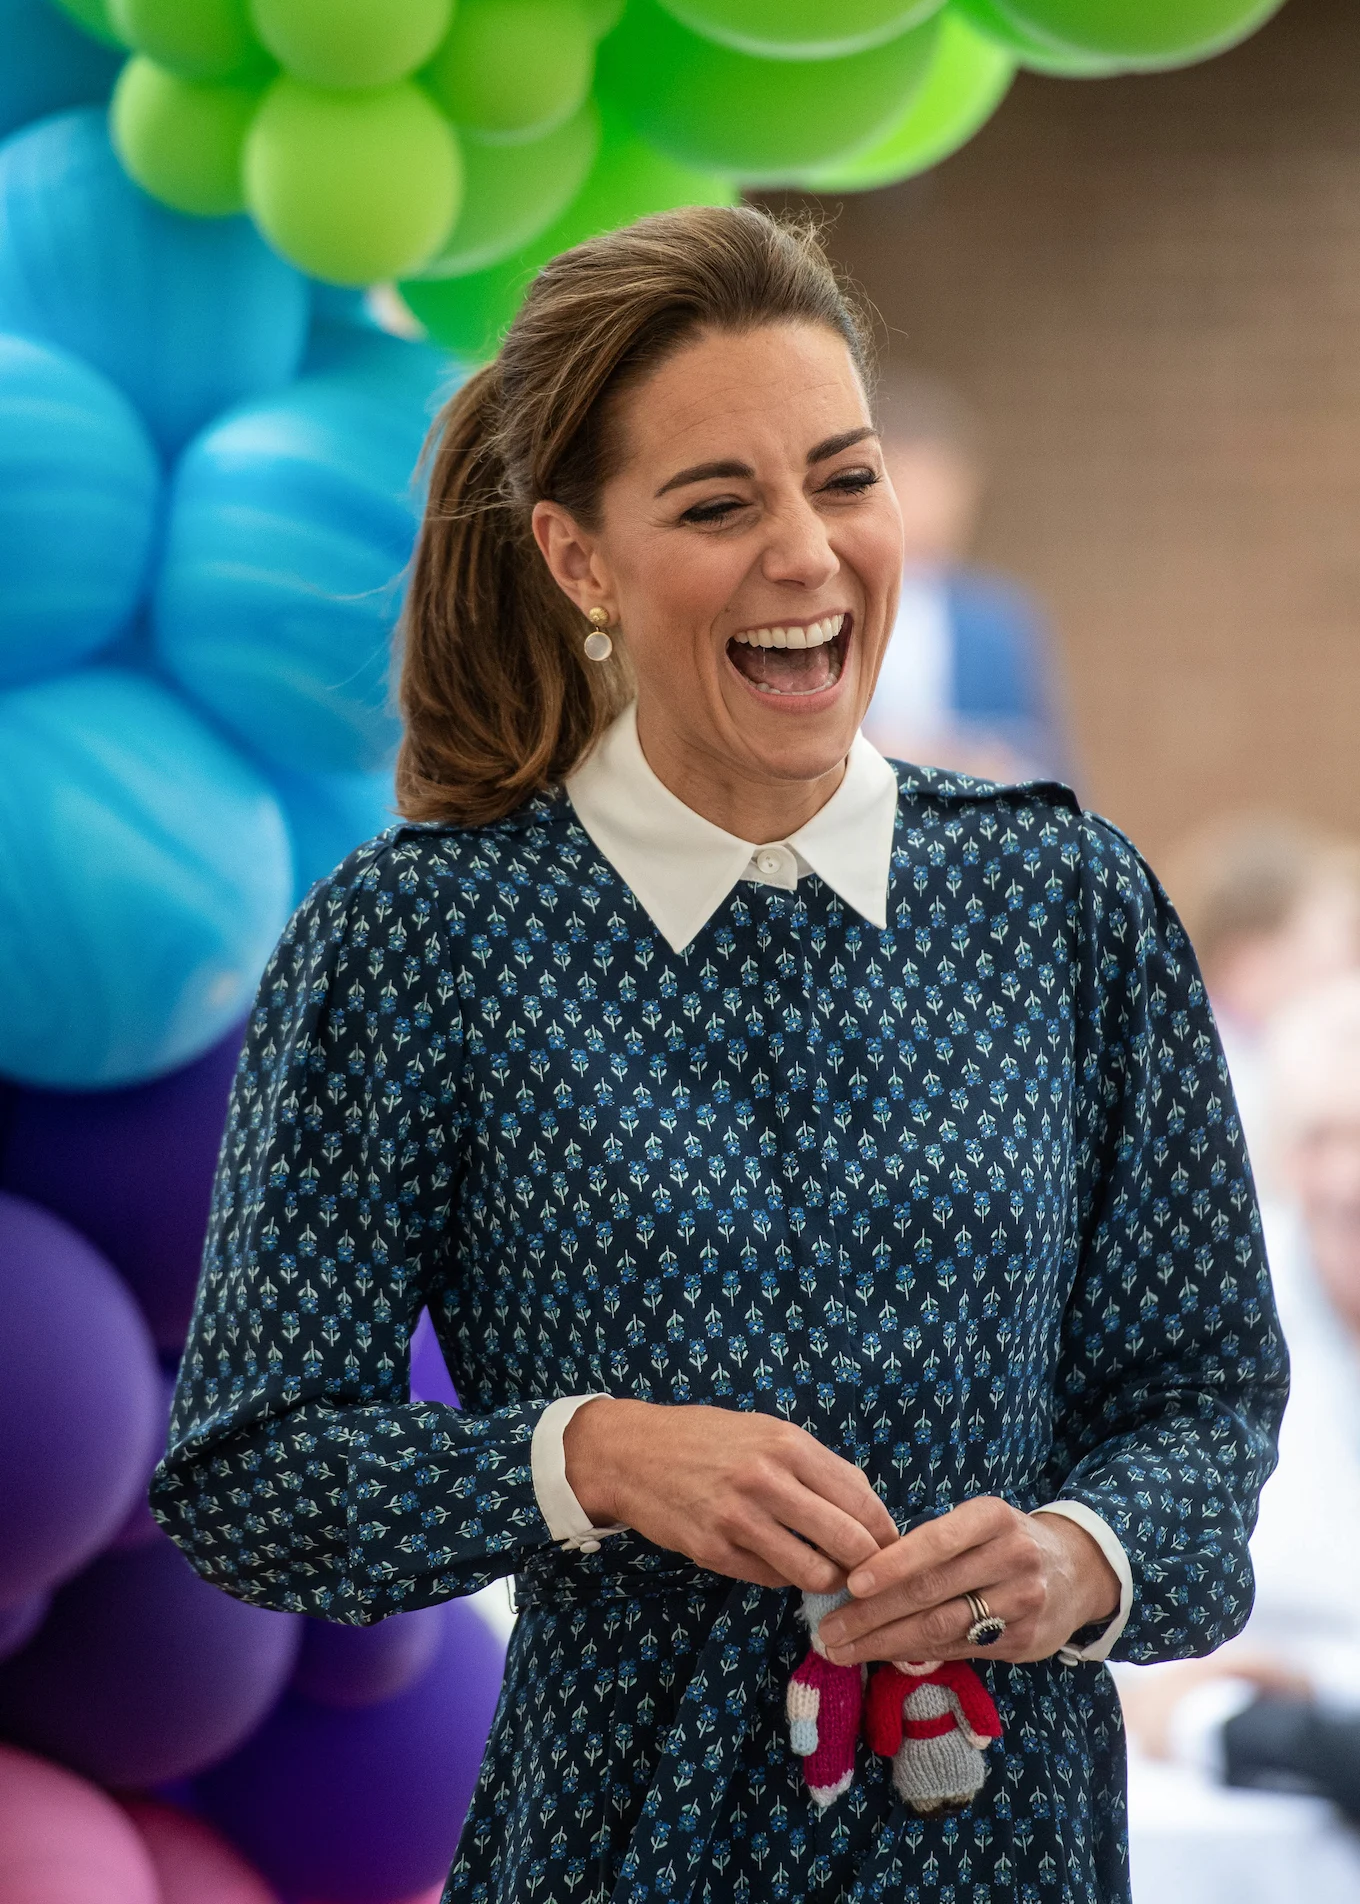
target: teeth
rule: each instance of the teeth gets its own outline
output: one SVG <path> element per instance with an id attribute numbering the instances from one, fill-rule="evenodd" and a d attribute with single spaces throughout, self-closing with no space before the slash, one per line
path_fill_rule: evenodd
<path id="1" fill-rule="evenodd" d="M 840 613 L 826 617 L 807 627 L 770 627 L 744 631 L 733 637 L 738 643 L 761 647 L 814 648 L 832 641 L 840 632 L 844 618 Z"/>

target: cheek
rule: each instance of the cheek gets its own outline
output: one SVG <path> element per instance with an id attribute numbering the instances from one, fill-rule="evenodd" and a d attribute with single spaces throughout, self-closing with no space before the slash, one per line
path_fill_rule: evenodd
<path id="1" fill-rule="evenodd" d="M 881 614 L 900 583 L 903 559 L 903 549 L 900 519 L 895 508 L 886 507 L 861 516 L 849 529 L 841 549 L 842 558 L 858 575 L 872 617 L 876 609 Z"/>
<path id="2" fill-rule="evenodd" d="M 669 538 L 633 550 L 630 562 L 619 567 L 622 619 L 636 664 L 649 670 L 677 671 L 692 665 L 694 654 L 711 646 L 711 632 L 739 588 L 748 564 L 728 541 L 695 537 L 679 547 Z"/>

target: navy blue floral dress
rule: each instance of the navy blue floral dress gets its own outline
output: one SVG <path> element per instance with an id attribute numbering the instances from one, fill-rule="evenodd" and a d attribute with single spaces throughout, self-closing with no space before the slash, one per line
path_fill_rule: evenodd
<path id="1" fill-rule="evenodd" d="M 482 1775 L 445 1895 L 452 1904 L 1037 1904 L 1126 1897 L 1122 1738 L 1113 1684 L 1100 1664 L 982 1667 L 1006 1728 L 982 1796 L 965 1816 L 924 1820 L 905 1811 L 867 1751 L 852 1791 L 818 1815 L 786 1742 L 783 1688 L 802 1651 L 793 1594 L 731 1583 L 625 1532 L 586 1555 L 552 1544 L 532 1494 L 529 1438 L 546 1400 L 586 1389 L 784 1414 L 863 1468 L 903 1528 L 980 1492 L 1029 1508 L 1063 1495 L 1104 1516 L 1130 1554 L 1136 1598 L 1116 1655 L 1143 1662 L 1206 1652 L 1240 1630 L 1252 1599 L 1247 1544 L 1287 1385 L 1251 1181 L 1217 1036 L 1191 953 L 1161 891 L 1125 839 L 1053 786 L 1008 789 L 902 769 L 886 932 L 867 925 L 813 875 L 791 892 L 743 883 L 677 955 L 554 793 L 482 829 L 399 828 L 360 850 L 301 906 L 264 977 L 235 1089 L 202 1285 L 154 1504 L 200 1572 L 247 1601 L 363 1624 L 516 1574 L 522 1611 Z M 422 1304 L 431 1308 L 464 1412 L 408 1400 L 409 1338 Z"/>

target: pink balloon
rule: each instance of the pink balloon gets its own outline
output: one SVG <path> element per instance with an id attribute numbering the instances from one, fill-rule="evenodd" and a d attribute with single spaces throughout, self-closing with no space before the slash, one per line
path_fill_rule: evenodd
<path id="1" fill-rule="evenodd" d="M 138 1904 L 162 1904 L 162 1895 L 150 1854 L 123 1810 L 96 1787 L 49 1762 L 0 1744 L 0 1904 Z"/>
<path id="2" fill-rule="evenodd" d="M 278 1904 L 277 1895 L 234 1848 L 208 1824 L 173 1807 L 149 1801 L 132 1801 L 125 1807 L 146 1845 L 159 1881 L 162 1904 Z"/>

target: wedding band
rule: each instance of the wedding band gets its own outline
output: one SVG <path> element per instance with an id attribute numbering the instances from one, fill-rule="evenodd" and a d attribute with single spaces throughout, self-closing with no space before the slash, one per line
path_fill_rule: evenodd
<path id="1" fill-rule="evenodd" d="M 983 1648 L 993 1645 L 1002 1637 L 1006 1629 L 1006 1621 L 993 1613 L 982 1595 L 967 1591 L 963 1596 L 972 1616 L 972 1623 L 966 1633 L 967 1643 L 972 1646 Z"/>

